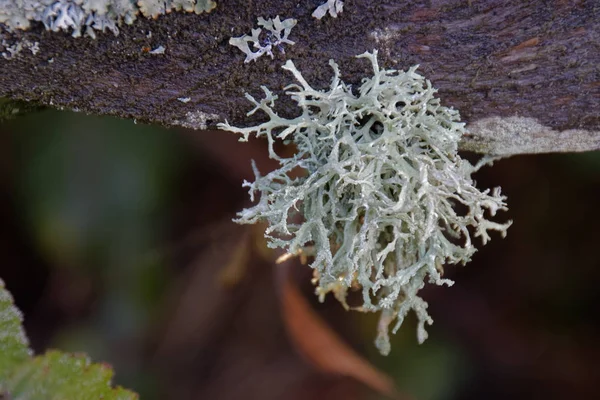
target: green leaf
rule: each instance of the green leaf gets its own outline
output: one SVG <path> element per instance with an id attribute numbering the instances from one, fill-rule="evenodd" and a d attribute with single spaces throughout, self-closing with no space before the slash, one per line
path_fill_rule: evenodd
<path id="1" fill-rule="evenodd" d="M 27 338 L 21 324 L 23 319 L 21 312 L 14 306 L 12 296 L 5 288 L 4 282 L 0 278 L 0 391 L 4 390 L 4 383 L 14 368 L 25 361 L 31 358 L 32 353 L 29 347 Z"/>
<path id="2" fill-rule="evenodd" d="M 8 383 L 8 390 L 13 400 L 56 400 L 85 399 L 122 400 L 137 399 L 137 395 L 121 388 L 113 389 L 110 384 L 113 373 L 111 368 L 104 364 L 93 364 L 86 355 L 71 355 L 56 351 L 49 351 L 45 355 L 36 357 L 17 368 Z"/>
<path id="3" fill-rule="evenodd" d="M 106 364 L 93 364 L 85 354 L 72 355 L 53 350 L 41 356 L 32 357 L 24 331 L 21 325 L 23 319 L 19 310 L 14 306 L 12 297 L 0 278 L 0 398 L 8 397 L 12 400 L 93 400 L 99 399 L 108 400 L 135 400 L 139 397 L 134 393 L 119 387 L 112 389 L 111 382 L 113 372 L 110 366 Z"/>

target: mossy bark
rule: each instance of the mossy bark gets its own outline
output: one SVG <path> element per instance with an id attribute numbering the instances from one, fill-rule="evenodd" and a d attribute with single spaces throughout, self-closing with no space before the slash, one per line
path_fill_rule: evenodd
<path id="1" fill-rule="evenodd" d="M 243 96 L 244 91 L 260 97 L 260 85 L 282 89 L 294 79 L 279 67 L 291 58 L 309 82 L 324 88 L 333 74 L 327 61 L 334 58 L 340 65 L 344 81 L 357 84 L 368 73 L 369 63 L 352 57 L 368 50 L 379 49 L 380 65 L 387 68 L 404 69 L 420 63 L 420 70 L 438 89 L 443 103 L 459 109 L 464 120 L 471 123 L 490 118 L 526 117 L 534 120 L 547 131 L 581 131 L 590 138 L 591 149 L 600 147 L 600 9 L 594 1 L 467 1 L 443 0 L 435 2 L 347 0 L 342 15 L 335 19 L 326 15 L 321 21 L 310 16 L 320 2 L 283 2 L 276 0 L 220 1 L 210 14 L 195 15 L 175 12 L 155 20 L 139 19 L 132 25 L 123 27 L 118 38 L 109 33 L 98 34 L 96 39 L 71 37 L 66 33 L 46 32 L 41 25 L 30 31 L 16 34 L 1 33 L 7 42 L 26 39 L 40 44 L 36 55 L 26 49 L 10 60 L 0 58 L 0 96 L 100 115 L 113 115 L 148 123 L 206 129 L 227 118 L 236 125 L 254 123 L 263 116 L 245 117 L 250 105 Z M 274 59 L 266 56 L 244 65 L 244 54 L 228 43 L 230 37 L 249 33 L 259 17 L 271 18 L 277 16 L 299 20 L 289 38 L 297 43 L 274 51 Z M 279 103 L 280 113 L 293 116 L 297 110 L 290 99 L 282 95 Z M 161 46 L 166 48 L 165 54 L 152 54 L 148 51 Z M 190 97 L 189 103 L 176 100 Z"/>

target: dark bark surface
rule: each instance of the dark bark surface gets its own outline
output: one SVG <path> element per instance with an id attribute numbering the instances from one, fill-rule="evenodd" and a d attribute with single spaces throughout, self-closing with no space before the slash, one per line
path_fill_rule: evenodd
<path id="1" fill-rule="evenodd" d="M 379 49 L 380 65 L 401 70 L 420 63 L 420 70 L 438 89 L 443 103 L 459 109 L 464 120 L 470 123 L 486 118 L 515 116 L 533 118 L 546 127 L 557 131 L 579 129 L 596 132 L 600 126 L 600 4 L 596 1 L 466 1 L 450 0 L 428 1 L 346 1 L 343 13 L 336 20 L 327 15 L 320 21 L 310 16 L 321 0 L 300 2 L 230 0 L 220 2 L 210 14 L 195 15 L 174 12 L 154 20 L 140 18 L 132 25 L 123 27 L 118 38 L 109 33 L 98 34 L 98 38 L 72 38 L 69 34 L 44 31 L 42 26 L 17 35 L 32 42 L 39 42 L 39 52 L 35 55 L 25 49 L 11 61 L 0 57 L 0 96 L 96 114 L 111 115 L 170 126 L 179 125 L 197 129 L 210 128 L 226 118 L 237 125 L 251 122 L 244 114 L 252 107 L 243 96 L 245 91 L 260 97 L 260 84 L 280 93 L 279 108 L 284 115 L 295 115 L 294 103 L 280 90 L 294 79 L 290 74 L 279 67 L 288 59 L 292 59 L 313 87 L 325 87 L 333 75 L 327 61 L 332 58 L 339 63 L 344 81 L 356 84 L 370 72 L 368 62 L 352 58 L 366 50 Z M 250 33 L 258 17 L 270 18 L 277 16 L 299 20 L 289 36 L 295 46 L 285 45 L 285 54 L 276 49 L 274 60 L 265 55 L 255 62 L 244 64 L 244 53 L 228 44 L 229 37 Z M 166 47 L 165 54 L 149 54 L 148 49 Z M 17 36 L 4 33 L 5 41 L 17 40 Z M 188 97 L 192 99 L 186 104 L 176 99 Z M 252 120 L 264 117 L 256 114 Z"/>

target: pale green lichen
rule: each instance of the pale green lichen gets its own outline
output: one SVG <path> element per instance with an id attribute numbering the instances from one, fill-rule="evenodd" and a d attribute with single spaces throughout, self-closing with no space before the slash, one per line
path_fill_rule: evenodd
<path id="1" fill-rule="evenodd" d="M 334 18 L 336 18 L 343 10 L 344 3 L 340 0 L 328 0 L 316 8 L 312 14 L 313 17 L 320 20 L 327 14 Z"/>
<path id="2" fill-rule="evenodd" d="M 256 181 L 246 183 L 252 200 L 260 193 L 260 199 L 256 205 L 239 213 L 238 223 L 254 223 L 265 219 L 269 225 L 265 234 L 271 247 L 280 247 L 293 254 L 301 253 L 315 257 L 310 265 L 314 269 L 317 292 L 321 298 L 330 291 L 347 307 L 346 296 L 348 289 L 362 290 L 362 306 L 354 308 L 367 312 L 381 312 L 376 344 L 383 355 L 389 352 L 389 326 L 395 321 L 394 332 L 399 328 L 408 312 L 413 309 L 418 319 L 418 341 L 423 342 L 427 336 L 424 325 L 432 323 L 426 302 L 417 294 L 427 281 L 439 285 L 454 283 L 442 277 L 444 264 L 467 263 L 476 250 L 471 238 L 480 237 L 484 245 L 490 238 L 488 231 L 497 230 L 504 236 L 511 222 L 502 224 L 490 221 L 485 213 L 492 215 L 507 208 L 499 189 L 479 191 L 470 175 L 481 165 L 473 166 L 457 154 L 457 144 L 466 131 L 457 111 L 441 105 L 430 82 L 416 72 L 416 65 L 405 72 L 379 69 L 376 51 L 357 56 L 369 60 L 373 68 L 373 76 L 365 79 L 355 90 L 341 80 L 337 63 L 329 61 L 335 75 L 328 90 L 318 90 L 308 84 L 291 60 L 282 67 L 292 73 L 298 82 L 287 87 L 286 92 L 299 106 L 302 114 L 292 119 L 280 117 L 273 109 L 277 96 L 264 86 L 265 98 L 259 101 L 246 94 L 255 107 L 249 114 L 262 111 L 269 117 L 269 121 L 247 128 L 235 127 L 226 122 L 220 128 L 241 134 L 244 141 L 252 134 L 268 139 L 270 157 L 280 161 L 280 168 L 262 177 L 254 166 Z M 292 158 L 280 158 L 272 148 L 276 139 L 294 143 L 298 151 Z"/>
<path id="3" fill-rule="evenodd" d="M 12 43 L 5 39 L 0 40 L 0 46 L 5 50 L 0 53 L 2 57 L 8 60 L 12 59 L 16 57 L 24 50 L 30 50 L 31 54 L 36 55 L 40 50 L 39 46 L 39 42 L 32 42 L 26 39 L 21 41 L 17 41 Z"/>
<path id="4" fill-rule="evenodd" d="M 296 43 L 288 39 L 291 29 L 296 25 L 297 20 L 289 18 L 282 21 L 277 15 L 274 19 L 266 19 L 259 17 L 257 23 L 261 28 L 252 29 L 251 35 L 246 35 L 239 37 L 233 37 L 229 39 L 229 44 L 238 48 L 247 55 L 243 63 L 247 63 L 253 60 L 255 61 L 264 54 L 268 54 L 273 59 L 273 49 L 277 48 L 284 53 L 283 46 L 285 44 L 293 45 Z M 252 44 L 252 48 L 257 49 L 253 52 L 249 44 Z M 266 29 L 263 34 L 262 28 Z"/>
<path id="5" fill-rule="evenodd" d="M 182 10 L 199 14 L 203 12 L 209 12 L 217 6 L 213 0 L 137 0 L 74 0 L 0 0 L 0 23 L 10 30 L 23 29 L 28 29 L 32 22 L 42 22 L 48 31 L 70 31 L 74 37 L 78 37 L 85 33 L 91 37 L 95 37 L 95 31 L 112 31 L 116 36 L 119 32 L 118 27 L 124 23 L 129 25 L 137 18 L 138 12 L 147 17 L 155 18 L 172 10 Z"/>

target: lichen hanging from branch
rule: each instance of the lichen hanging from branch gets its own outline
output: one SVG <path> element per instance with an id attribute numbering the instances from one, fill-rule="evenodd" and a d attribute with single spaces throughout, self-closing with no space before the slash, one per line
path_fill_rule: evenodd
<path id="1" fill-rule="evenodd" d="M 351 287 L 362 291 L 363 301 L 359 311 L 381 313 L 376 345 L 384 355 L 390 352 L 388 328 L 395 320 L 394 332 L 398 330 L 408 312 L 414 311 L 418 319 L 418 341 L 423 342 L 427 336 L 425 325 L 432 323 L 426 303 L 418 294 L 427 282 L 451 285 L 452 281 L 442 278 L 444 264 L 466 264 L 476 250 L 473 238 L 479 237 L 484 245 L 490 240 L 489 231 L 498 231 L 504 236 L 511 223 L 496 223 L 485 216 L 507 208 L 499 189 L 479 191 L 470 176 L 477 168 L 457 154 L 459 141 L 466 132 L 457 111 L 440 104 L 430 83 L 412 67 L 407 72 L 380 69 L 376 51 L 358 56 L 370 61 L 373 76 L 363 78 L 361 86 L 354 90 L 341 80 L 339 66 L 330 60 L 334 75 L 327 90 L 314 89 L 290 60 L 282 67 L 293 74 L 297 82 L 283 89 L 298 106 L 300 114 L 293 118 L 280 117 L 273 108 L 277 99 L 268 88 L 262 87 L 265 97 L 260 101 L 247 94 L 247 98 L 254 106 L 249 115 L 259 112 L 266 114 L 268 121 L 243 129 L 224 122 L 220 128 L 240 134 L 245 141 L 252 135 L 268 139 L 270 157 L 279 161 L 280 168 L 262 177 L 254 165 L 256 181 L 246 183 L 253 201 L 260 197 L 256 205 L 239 213 L 238 223 L 269 222 L 265 234 L 271 247 L 279 247 L 291 254 L 302 254 L 314 257 L 309 266 L 314 269 L 317 292 L 322 300 L 330 291 L 347 309 L 346 296 Z M 293 157 L 281 158 L 274 150 L 275 141 L 293 142 L 298 151 Z M 298 168 L 304 173 L 297 177 Z"/>

